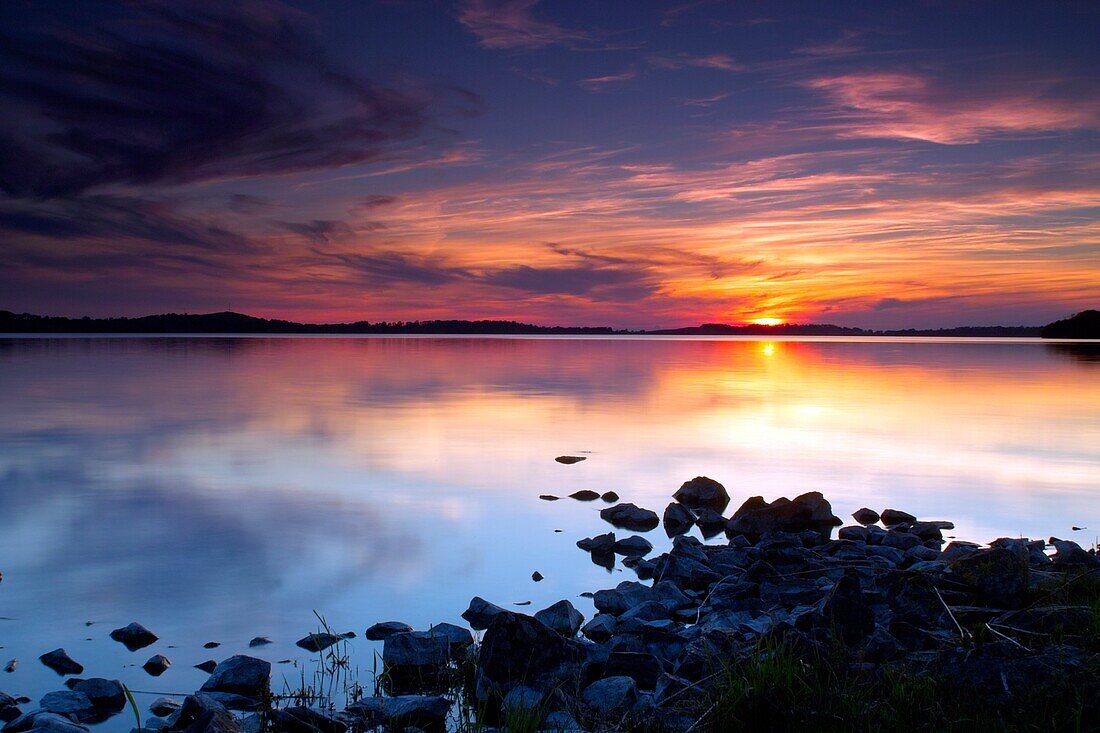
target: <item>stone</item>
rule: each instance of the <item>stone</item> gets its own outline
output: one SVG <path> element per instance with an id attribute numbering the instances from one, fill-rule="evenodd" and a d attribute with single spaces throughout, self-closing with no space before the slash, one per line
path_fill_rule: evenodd
<path id="1" fill-rule="evenodd" d="M 587 538 L 577 541 L 577 546 L 581 549 L 589 552 L 603 554 L 613 551 L 616 540 L 614 533 L 608 533 Z"/>
<path id="2" fill-rule="evenodd" d="M 551 502 L 560 500 L 559 496 L 548 494 L 539 495 L 539 499 L 546 501 L 550 501 Z"/>
<path id="3" fill-rule="evenodd" d="M 14 658 L 7 663 L 3 670 L 8 673 L 13 673 L 16 669 L 18 665 L 18 660 Z"/>
<path id="4" fill-rule="evenodd" d="M 1100 568 L 1100 559 L 1086 551 L 1075 542 L 1051 537 L 1050 544 L 1054 546 L 1056 551 L 1052 559 L 1054 569 L 1062 569 L 1071 567 L 1094 568 Z"/>
<path id="5" fill-rule="evenodd" d="M 86 695 L 98 712 L 105 714 L 115 714 L 123 710 L 127 702 L 124 688 L 120 681 L 101 678 L 90 678 L 79 682 L 71 689 Z"/>
<path id="6" fill-rule="evenodd" d="M 199 669 L 207 673 L 207 674 L 211 674 L 215 670 L 217 666 L 217 662 L 214 660 L 207 660 L 198 664 L 194 665 L 193 664 L 194 668 Z"/>
<path id="7" fill-rule="evenodd" d="M 544 576 L 538 571 L 534 571 L 531 577 L 534 582 L 539 582 L 543 580 Z"/>
<path id="8" fill-rule="evenodd" d="M 720 514 L 724 511 L 730 501 L 730 497 L 722 484 L 709 478 L 700 476 L 685 482 L 675 494 L 673 498 L 678 502 L 690 508 L 698 508 L 707 507 Z"/>
<path id="9" fill-rule="evenodd" d="M 542 703 L 544 697 L 542 692 L 520 684 L 514 687 L 505 695 L 501 707 L 504 714 L 522 714 L 537 710 Z"/>
<path id="10" fill-rule="evenodd" d="M 836 631 L 840 638 L 849 646 L 855 645 L 871 634 L 875 628 L 875 620 L 874 613 L 863 598 L 861 584 L 858 573 L 854 569 L 848 568 L 823 601 L 821 613 L 825 624 Z"/>
<path id="11" fill-rule="evenodd" d="M 556 683 L 556 677 L 564 672 L 570 675 L 569 668 L 581 660 L 583 653 L 578 642 L 566 639 L 535 618 L 514 612 L 497 615 L 486 631 L 478 655 L 476 673 L 476 697 L 483 702 L 499 694 L 500 698 L 519 682 L 535 689 L 543 689 Z"/>
<path id="12" fill-rule="evenodd" d="M 131 652 L 147 647 L 157 641 L 159 637 L 139 623 L 133 622 L 124 627 L 116 629 L 110 632 L 110 638 L 121 643 Z"/>
<path id="13" fill-rule="evenodd" d="M 181 703 L 173 698 L 163 696 L 156 698 L 150 705 L 148 710 L 158 717 L 167 717 L 181 708 Z"/>
<path id="14" fill-rule="evenodd" d="M 216 648 L 220 646 L 220 642 L 210 641 L 211 642 L 206 642 L 203 646 L 204 649 L 212 649 Z"/>
<path id="15" fill-rule="evenodd" d="M 539 729 L 548 733 L 582 733 L 584 729 L 576 720 L 571 713 L 563 710 L 552 711 L 546 715 L 543 726 Z"/>
<path id="16" fill-rule="evenodd" d="M 535 613 L 533 617 L 547 626 L 547 627 L 568 638 L 576 636 L 584 621 L 584 616 L 567 600 L 561 600 Z"/>
<path id="17" fill-rule="evenodd" d="M 635 535 L 616 541 L 613 546 L 614 552 L 620 555 L 642 557 L 652 551 L 653 547 L 651 543 L 643 537 L 636 535 Z"/>
<path id="18" fill-rule="evenodd" d="M 982 548 L 975 543 L 962 541 L 952 541 L 940 554 L 940 559 L 949 562 L 974 554 Z"/>
<path id="19" fill-rule="evenodd" d="M 614 588 L 597 591 L 593 597 L 593 602 L 597 610 L 602 613 L 617 616 L 640 604 L 650 600 L 656 600 L 655 593 L 652 588 L 641 583 L 630 581 L 624 581 Z"/>
<path id="20" fill-rule="evenodd" d="M 952 573 L 970 586 L 977 592 L 979 601 L 989 604 L 1011 608 L 1017 608 L 1024 603 L 1027 589 L 1027 563 L 1014 552 L 1004 548 L 992 548 L 979 551 L 948 563 Z"/>
<path id="21" fill-rule="evenodd" d="M 826 539 L 834 526 L 839 526 L 842 522 L 832 514 L 831 505 L 819 492 L 809 492 L 792 499 L 781 497 L 768 504 L 759 496 L 749 498 L 734 514 L 727 526 L 727 533 L 731 535 L 745 535 L 752 538 L 758 538 L 765 534 L 777 532 L 796 533 L 812 529 Z"/>
<path id="22" fill-rule="evenodd" d="M 283 709 L 275 709 L 269 712 L 271 729 L 275 733 L 345 733 L 348 728 L 347 724 L 319 710 L 302 706 L 294 706 Z"/>
<path id="23" fill-rule="evenodd" d="M 618 502 L 620 497 L 616 492 L 612 491 L 608 491 L 603 493 L 600 498 L 605 502 L 609 503 L 613 503 Z"/>
<path id="24" fill-rule="evenodd" d="M 203 694 L 214 700 L 229 710 L 253 711 L 261 708 L 261 701 L 256 699 L 246 697 L 232 693 L 220 692 L 207 692 Z"/>
<path id="25" fill-rule="evenodd" d="M 677 502 L 673 502 L 668 505 L 663 514 L 662 520 L 663 526 L 667 536 L 671 538 L 675 536 L 684 534 L 690 530 L 694 523 L 694 518 L 684 505 Z"/>
<path id="26" fill-rule="evenodd" d="M 7 723 L 21 716 L 22 712 L 18 705 L 16 699 L 6 693 L 0 692 L 0 722 Z"/>
<path id="27" fill-rule="evenodd" d="M 617 677 L 624 676 L 633 679 L 639 689 L 648 690 L 653 690 L 659 677 L 663 671 L 660 661 L 651 653 L 644 652 L 612 651 L 604 665 L 604 672 L 607 677 Z"/>
<path id="28" fill-rule="evenodd" d="M 580 490 L 569 495 L 573 499 L 581 501 L 593 501 L 600 498 L 600 494 L 595 491 L 586 489 L 584 490 Z"/>
<path id="29" fill-rule="evenodd" d="M 386 699 L 383 708 L 384 718 L 391 729 L 400 731 L 413 727 L 433 733 L 445 731 L 446 718 L 453 704 L 446 697 L 423 695 L 402 695 Z"/>
<path id="30" fill-rule="evenodd" d="M 914 521 L 909 528 L 909 534 L 917 536 L 923 541 L 936 540 L 943 540 L 942 531 L 938 523 L 934 522 Z"/>
<path id="31" fill-rule="evenodd" d="M 175 721 L 166 730 L 176 733 L 241 733 L 240 725 L 236 717 L 227 711 L 224 706 L 208 695 L 197 693 L 185 698 Z"/>
<path id="32" fill-rule="evenodd" d="M 558 462 L 567 465 L 575 464 L 586 460 L 586 457 L 578 456 L 574 456 L 565 455 L 554 458 Z"/>
<path id="33" fill-rule="evenodd" d="M 365 638 L 374 641 L 380 641 L 396 633 L 402 633 L 414 631 L 412 627 L 406 623 L 394 621 L 378 622 L 368 628 L 365 633 Z"/>
<path id="34" fill-rule="evenodd" d="M 479 596 L 476 596 L 472 598 L 468 607 L 460 616 L 474 629 L 479 631 L 488 628 L 491 622 L 498 614 L 505 613 L 505 609 L 490 602 Z M 407 631 L 412 631 L 411 627 Z"/>
<path id="35" fill-rule="evenodd" d="M 157 654 L 152 657 L 142 665 L 143 669 L 150 675 L 156 677 L 160 676 L 170 667 L 171 663 L 169 659 L 163 655 Z"/>
<path id="36" fill-rule="evenodd" d="M 880 517 L 879 513 L 866 507 L 863 507 L 852 513 L 852 517 L 861 525 L 868 525 L 873 524 L 879 521 Z"/>
<path id="37" fill-rule="evenodd" d="M 618 528 L 639 532 L 649 531 L 657 527 L 660 521 L 655 512 L 637 506 L 631 503 L 621 503 L 601 510 L 600 514 L 601 518 Z"/>
<path id="38" fill-rule="evenodd" d="M 585 688 L 582 697 L 583 702 L 588 709 L 600 718 L 608 718 L 614 715 L 621 715 L 633 708 L 638 698 L 637 686 L 633 678 L 626 676 L 617 676 L 602 679 L 592 683 Z"/>
<path id="39" fill-rule="evenodd" d="M 916 521 L 916 517 L 903 511 L 892 509 L 884 509 L 880 516 L 882 524 L 886 526 L 890 526 L 900 524 L 911 524 Z"/>
<path id="40" fill-rule="evenodd" d="M 617 622 L 614 616 L 607 614 L 598 614 L 590 621 L 582 627 L 581 632 L 585 637 L 597 643 L 604 643 L 612 638 L 616 630 Z"/>
<path id="41" fill-rule="evenodd" d="M 71 690 L 49 692 L 43 696 L 39 703 L 40 708 L 48 712 L 64 715 L 78 722 L 85 723 L 95 721 L 102 717 L 90 700 L 84 693 Z"/>
<path id="42" fill-rule="evenodd" d="M 902 532 L 893 530 L 889 530 L 883 539 L 881 544 L 886 547 L 892 547 L 900 550 L 904 552 L 912 548 L 922 544 L 920 538 L 907 532 Z"/>
<path id="43" fill-rule="evenodd" d="M 61 714 L 52 713 L 42 709 L 37 709 L 12 720 L 4 726 L 5 733 L 22 733 L 26 731 L 33 730 L 39 733 L 88 733 L 89 727 L 75 722 Z"/>
<path id="44" fill-rule="evenodd" d="M 252 648 L 268 645 L 274 642 L 268 638 L 263 636 L 259 636 L 250 640 L 249 647 Z"/>
<path id="45" fill-rule="evenodd" d="M 708 539 L 721 533 L 727 526 L 728 520 L 718 512 L 708 507 L 704 507 L 696 511 L 695 523 L 699 528 L 703 536 Z"/>
<path id="46" fill-rule="evenodd" d="M 46 666 L 61 676 L 83 673 L 84 667 L 71 658 L 63 648 L 58 648 L 39 657 L 39 660 Z"/>
<path id="47" fill-rule="evenodd" d="M 867 543 L 870 538 L 870 533 L 866 526 L 846 526 L 840 528 L 837 535 L 839 540 L 850 540 Z"/>
<path id="48" fill-rule="evenodd" d="M 245 655 L 236 655 L 219 663 L 211 675 L 199 690 L 203 692 L 219 692 L 230 693 L 253 699 L 263 699 L 270 691 L 270 679 L 271 665 L 267 661 Z"/>
<path id="49" fill-rule="evenodd" d="M 329 648 L 340 641 L 340 636 L 327 632 L 312 632 L 296 642 L 296 646 L 313 653 L 317 653 Z"/>

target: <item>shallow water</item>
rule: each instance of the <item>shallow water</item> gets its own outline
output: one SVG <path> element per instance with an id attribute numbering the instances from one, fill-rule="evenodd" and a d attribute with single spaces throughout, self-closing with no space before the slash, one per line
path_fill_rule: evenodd
<path id="1" fill-rule="evenodd" d="M 138 691 L 187 693 L 206 679 L 192 664 L 246 651 L 249 638 L 265 634 L 276 642 L 256 652 L 271 660 L 309 660 L 292 642 L 316 628 L 315 609 L 339 631 L 355 630 L 354 653 L 365 681 L 379 646 L 361 639 L 367 625 L 392 618 L 420 627 L 455 620 L 475 593 L 502 605 L 531 600 L 530 612 L 565 597 L 590 616 L 591 605 L 577 594 L 635 577 L 630 571 L 597 569 L 573 542 L 608 529 L 597 516 L 602 503 L 542 502 L 537 496 L 594 488 L 661 512 L 680 483 L 702 473 L 726 484 L 735 507 L 750 494 L 774 497 L 820 489 L 843 518 L 860 506 L 903 508 L 923 518 L 954 520 L 959 538 L 1063 535 L 1091 545 L 1100 530 L 1100 345 L 1062 345 L 1032 341 L 571 339 L 565 338 L 172 338 L 0 338 L 0 666 L 17 657 L 18 671 L 0 675 L 0 691 L 37 698 L 63 683 L 36 658 L 61 645 L 87 668 L 84 676 L 118 677 Z M 109 630 L 138 619 L 162 638 L 156 645 L 132 654 L 106 637 Z M 139 666 L 156 652 L 174 664 L 161 678 L 149 678 Z M 127 731 L 134 721 L 126 712 L 101 727 Z M 277 663 L 276 673 L 296 685 L 301 670 Z M 570 467 L 552 460 L 563 453 L 589 456 Z M 648 536 L 660 552 L 669 544 L 659 529 Z"/>

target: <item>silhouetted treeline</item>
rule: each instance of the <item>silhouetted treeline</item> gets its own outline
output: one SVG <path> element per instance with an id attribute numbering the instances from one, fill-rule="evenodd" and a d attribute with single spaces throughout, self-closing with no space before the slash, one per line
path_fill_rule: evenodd
<path id="1" fill-rule="evenodd" d="M 362 321 L 332 324 L 309 324 L 277 319 L 265 319 L 232 312 L 200 314 L 166 314 L 127 318 L 69 318 L 0 311 L 0 333 L 165 333 L 251 334 L 359 334 L 572 335 L 659 335 L 898 336 L 999 337 L 1100 338 L 1100 312 L 1092 310 L 1044 327 L 1012 326 L 973 326 L 938 329 L 871 330 L 827 324 L 782 324 L 778 326 L 714 324 L 672 329 L 644 330 L 621 330 L 608 327 L 581 327 L 543 326 L 506 320 L 444 320 L 377 322 Z"/>

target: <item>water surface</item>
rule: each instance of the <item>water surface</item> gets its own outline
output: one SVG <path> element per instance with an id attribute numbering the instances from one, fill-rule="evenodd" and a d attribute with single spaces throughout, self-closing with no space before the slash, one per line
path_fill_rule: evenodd
<path id="1" fill-rule="evenodd" d="M 660 512 L 682 481 L 703 473 L 725 483 L 736 506 L 750 494 L 774 497 L 820 489 L 842 517 L 861 506 L 902 508 L 923 517 L 953 519 L 962 538 L 1067 535 L 1089 545 L 1100 532 L 1100 347 L 1023 341 L 829 340 L 810 341 L 536 338 L 0 338 L 0 664 L 18 657 L 17 672 L 0 676 L 0 691 L 37 697 L 62 683 L 36 660 L 39 654 L 62 645 L 94 675 L 120 678 L 138 691 L 189 692 L 206 678 L 190 665 L 244 651 L 253 635 L 276 640 L 261 652 L 271 661 L 308 659 L 292 642 L 314 628 L 314 608 L 340 630 L 362 631 L 375 621 L 397 619 L 420 627 L 457 617 L 475 593 L 501 604 L 531 600 L 530 612 L 566 596 L 590 616 L 592 606 L 576 595 L 634 577 L 629 570 L 609 573 L 590 564 L 573 542 L 605 529 L 596 504 L 539 501 L 539 494 L 613 489 L 625 499 Z M 137 619 L 162 636 L 157 645 L 132 654 L 105 637 L 111 629 Z M 151 679 L 139 667 L 153 653 L 166 653 L 174 665 L 163 677 Z M 356 658 L 368 670 L 377 645 L 356 640 Z M 566 467 L 552 458 L 569 452 L 589 458 Z M 285 663 L 276 670 L 294 682 L 300 671 Z M 132 721 L 121 715 L 106 726 L 128 730 Z M 660 530 L 648 534 L 660 551 L 668 544 Z M 200 648 L 209 639 L 224 642 L 213 652 Z"/>

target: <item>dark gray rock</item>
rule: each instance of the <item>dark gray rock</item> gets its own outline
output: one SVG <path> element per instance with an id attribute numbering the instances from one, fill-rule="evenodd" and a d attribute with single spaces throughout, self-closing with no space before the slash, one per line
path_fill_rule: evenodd
<path id="1" fill-rule="evenodd" d="M 909 528 L 909 533 L 918 537 L 923 541 L 934 540 L 942 540 L 943 538 L 941 527 L 938 522 L 932 522 L 916 521 L 911 524 Z"/>
<path id="2" fill-rule="evenodd" d="M 422 695 L 402 695 L 386 699 L 383 710 L 386 723 L 394 730 L 406 730 L 412 726 L 431 733 L 444 732 L 446 719 L 452 704 L 446 697 Z"/>
<path id="3" fill-rule="evenodd" d="M 166 730 L 175 733 L 241 733 L 240 725 L 236 717 L 230 713 L 219 703 L 208 695 L 197 693 L 185 698 L 175 721 Z"/>
<path id="4" fill-rule="evenodd" d="M 585 489 L 587 490 L 580 490 L 569 495 L 573 499 L 581 501 L 593 501 L 600 498 L 600 493 L 595 491 Z"/>
<path id="5" fill-rule="evenodd" d="M 663 514 L 662 521 L 664 529 L 669 538 L 689 532 L 694 523 L 694 518 L 684 505 L 677 502 L 673 502 L 668 505 Z"/>
<path id="6" fill-rule="evenodd" d="M 565 455 L 563 456 L 559 456 L 555 458 L 555 462 L 556 461 L 563 464 L 570 465 L 586 460 L 586 457 L 578 456 L 573 456 Z"/>
<path id="7" fill-rule="evenodd" d="M 327 632 L 312 632 L 296 642 L 296 646 L 313 653 L 317 653 L 329 648 L 337 643 L 341 640 L 340 636 Z"/>
<path id="8" fill-rule="evenodd" d="M 1056 551 L 1052 559 L 1053 565 L 1056 569 L 1075 568 L 1100 568 L 1100 559 L 1086 551 L 1075 542 L 1051 537 L 1050 544 L 1054 546 Z"/>
<path id="9" fill-rule="evenodd" d="M 581 628 L 582 634 L 587 638 L 597 643 L 604 643 L 612 638 L 616 630 L 617 622 L 614 616 L 607 614 L 599 614 Z"/>
<path id="10" fill-rule="evenodd" d="M 727 526 L 727 533 L 731 535 L 744 535 L 751 538 L 757 538 L 768 533 L 781 532 L 796 533 L 811 529 L 826 539 L 834 526 L 839 526 L 842 522 L 832 514 L 831 505 L 819 492 L 809 492 L 792 499 L 781 497 L 770 503 L 765 502 L 761 496 L 751 497 L 734 513 Z"/>
<path id="11" fill-rule="evenodd" d="M 535 613 L 534 618 L 563 636 L 571 638 L 576 635 L 584 621 L 584 616 L 567 600 L 561 600 Z"/>
<path id="12" fill-rule="evenodd" d="M 709 539 L 723 532 L 729 521 L 718 512 L 708 507 L 703 507 L 696 511 L 695 523 L 704 537 Z"/>
<path id="13" fill-rule="evenodd" d="M 718 482 L 706 477 L 697 477 L 684 483 L 674 495 L 676 501 L 690 508 L 698 508 L 707 507 L 720 514 L 725 510 L 729 503 L 730 498 L 725 488 Z"/>
<path id="14" fill-rule="evenodd" d="M 651 531 L 661 522 L 655 512 L 641 508 L 631 503 L 622 503 L 601 510 L 600 514 L 601 518 L 618 528 L 639 532 Z"/>
<path id="15" fill-rule="evenodd" d="M 1013 551 L 1002 548 L 989 548 L 955 560 L 949 563 L 952 574 L 972 587 L 978 594 L 978 601 L 1008 608 L 1018 608 L 1025 600 L 1027 588 L 1027 561 L 1022 559 Z"/>
<path id="16" fill-rule="evenodd" d="M 221 692 L 234 694 L 253 699 L 261 699 L 269 693 L 271 665 L 267 661 L 245 655 L 236 655 L 218 664 L 214 671 L 201 688 L 201 692 Z"/>
<path id="17" fill-rule="evenodd" d="M 618 502 L 620 497 L 616 492 L 612 491 L 607 491 L 602 494 L 600 498 L 607 503 L 611 503 Z"/>
<path id="18" fill-rule="evenodd" d="M 539 582 L 543 580 L 544 576 L 538 571 L 534 571 L 531 577 L 534 582 Z"/>
<path id="19" fill-rule="evenodd" d="M 198 664 L 194 665 L 193 664 L 194 668 L 199 669 L 209 674 L 213 673 L 217 666 L 217 662 L 214 660 L 207 660 Z"/>
<path id="20" fill-rule="evenodd" d="M 597 610 L 604 614 L 617 616 L 642 603 L 652 600 L 657 600 L 653 588 L 634 581 L 624 581 L 614 588 L 597 591 L 593 597 L 593 602 Z"/>
<path id="21" fill-rule="evenodd" d="M 111 680 L 103 678 L 90 678 L 81 681 L 74 685 L 72 689 L 84 694 L 89 698 L 96 710 L 103 714 L 109 715 L 118 713 L 124 708 L 127 702 L 123 685 L 117 680 Z"/>
<path id="22" fill-rule="evenodd" d="M 35 709 L 11 721 L 4 726 L 5 733 L 21 733 L 32 730 L 42 733 L 88 733 L 89 727 L 77 723 L 61 714 L 52 713 L 42 709 Z"/>
<path id="23" fill-rule="evenodd" d="M 916 521 L 916 517 L 903 511 L 892 509 L 884 509 L 881 513 L 880 517 L 883 525 L 890 526 L 900 524 L 910 524 Z"/>
<path id="24" fill-rule="evenodd" d="M 121 643 L 131 652 L 147 647 L 157 641 L 159 637 L 139 623 L 133 622 L 124 627 L 116 629 L 110 632 L 110 638 Z"/>
<path id="25" fill-rule="evenodd" d="M 471 599 L 468 609 L 461 614 L 462 618 L 469 623 L 472 628 L 476 630 L 483 630 L 487 628 L 494 617 L 501 613 L 506 613 L 504 609 L 490 602 L 479 596 L 476 596 Z M 408 631 L 412 631 L 411 627 Z"/>
<path id="26" fill-rule="evenodd" d="M 823 601 L 821 614 L 827 627 L 832 628 L 844 642 L 850 646 L 857 644 L 872 633 L 875 628 L 875 614 L 863 598 L 861 584 L 858 573 L 853 569 L 847 569 Z"/>
<path id="27" fill-rule="evenodd" d="M 953 541 L 941 552 L 940 559 L 946 562 L 951 562 L 976 553 L 982 548 L 976 543 L 961 541 Z"/>
<path id="28" fill-rule="evenodd" d="M 249 647 L 252 648 L 268 645 L 274 642 L 268 638 L 263 636 L 258 636 L 251 639 L 249 643 Z"/>
<path id="29" fill-rule="evenodd" d="M 904 532 L 890 530 L 883 539 L 881 544 L 886 547 L 892 547 L 900 550 L 904 552 L 923 543 L 917 536 Z"/>
<path id="30" fill-rule="evenodd" d="M 843 540 L 850 540 L 867 543 L 870 537 L 870 533 L 865 526 L 845 526 L 838 529 L 838 539 Z"/>
<path id="31" fill-rule="evenodd" d="M 476 695 L 479 700 L 500 699 L 518 683 L 537 689 L 547 689 L 557 684 L 562 675 L 570 677 L 576 673 L 571 667 L 583 659 L 583 652 L 579 643 L 565 638 L 535 618 L 521 614 L 509 612 L 496 617 L 486 631 L 478 656 L 476 674 Z"/>
<path id="32" fill-rule="evenodd" d="M 218 647 L 221 645 L 220 642 L 210 641 L 211 642 L 206 642 L 203 646 L 204 649 L 213 649 Z"/>
<path id="33" fill-rule="evenodd" d="M 62 690 L 48 693 L 42 697 L 39 703 L 40 708 L 48 712 L 63 715 L 78 722 L 85 723 L 96 721 L 103 717 L 84 693 L 71 690 Z"/>
<path id="34" fill-rule="evenodd" d="M 523 685 L 517 685 L 506 694 L 501 705 L 502 711 L 506 714 L 525 714 L 536 710 L 542 704 L 544 697 L 542 692 Z"/>
<path id="35" fill-rule="evenodd" d="M 604 665 L 604 674 L 608 677 L 617 677 L 624 676 L 633 679 L 638 688 L 645 690 L 654 690 L 658 678 L 663 672 L 660 661 L 651 653 L 644 652 L 612 651 Z"/>
<path id="36" fill-rule="evenodd" d="M 202 693 L 220 704 L 228 710 L 249 711 L 258 710 L 261 706 L 261 701 L 256 699 L 246 697 L 232 693 L 222 692 L 208 692 Z"/>
<path id="37" fill-rule="evenodd" d="M 609 718 L 613 716 L 620 716 L 633 708 L 638 698 L 638 692 L 635 680 L 627 676 L 617 676 L 599 680 L 589 685 L 585 689 L 582 696 L 583 703 L 590 711 L 600 718 Z"/>
<path id="38" fill-rule="evenodd" d="M 864 507 L 855 511 L 852 515 L 853 517 L 859 524 L 864 526 L 874 524 L 879 521 L 880 517 L 879 513 L 866 507 Z"/>
<path id="39" fill-rule="evenodd" d="M 406 623 L 394 621 L 386 621 L 377 623 L 368 628 L 365 633 L 365 637 L 369 640 L 376 641 L 383 640 L 387 637 L 397 633 L 402 633 L 414 631 L 412 627 Z"/>
<path id="40" fill-rule="evenodd" d="M 576 543 L 579 548 L 586 551 L 594 553 L 608 553 L 613 551 L 616 540 L 614 533 L 609 533 L 598 535 L 580 540 Z"/>
<path id="41" fill-rule="evenodd" d="M 15 698 L 5 693 L 0 692 L 0 722 L 6 723 L 16 719 L 22 715 L 22 711 L 19 707 Z"/>
<path id="42" fill-rule="evenodd" d="M 177 711 L 181 708 L 181 703 L 173 698 L 163 696 L 156 698 L 150 705 L 148 710 L 158 717 L 166 717 Z"/>
<path id="43" fill-rule="evenodd" d="M 615 541 L 613 548 L 615 553 L 619 555 L 641 557 L 646 555 L 653 550 L 652 544 L 643 537 L 637 535 L 633 535 L 617 541 Z"/>
<path id="44" fill-rule="evenodd" d="M 312 708 L 301 706 L 294 706 L 284 709 L 277 709 L 270 711 L 269 718 L 270 728 L 273 733 L 345 733 L 348 728 L 346 723 L 321 711 Z"/>
<path id="45" fill-rule="evenodd" d="M 39 657 L 39 660 L 46 666 L 61 676 L 83 673 L 84 667 L 71 658 L 63 648 L 58 648 Z"/>

